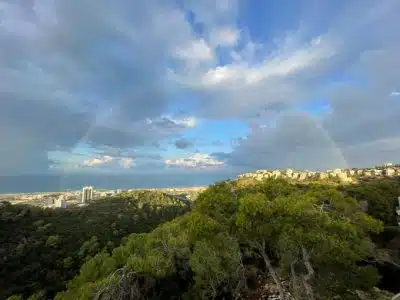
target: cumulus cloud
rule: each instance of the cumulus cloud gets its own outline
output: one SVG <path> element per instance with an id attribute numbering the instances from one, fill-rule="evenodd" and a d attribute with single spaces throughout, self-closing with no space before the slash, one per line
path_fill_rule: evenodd
<path id="1" fill-rule="evenodd" d="M 383 47 L 378 50 L 371 50 L 363 52 L 359 59 L 346 70 L 356 80 L 364 80 L 371 83 L 363 86 L 356 86 L 350 81 L 326 87 L 325 94 L 329 101 L 329 112 L 321 118 L 316 118 L 309 115 L 302 115 L 292 116 L 280 115 L 274 126 L 253 130 L 247 138 L 239 140 L 233 152 L 229 154 L 227 159 L 230 164 L 252 169 L 261 167 L 272 168 L 327 169 L 337 167 L 359 167 L 375 165 L 390 161 L 395 162 L 399 160 L 400 146 L 398 133 L 400 110 L 400 102 L 394 97 L 388 97 L 389 91 L 398 86 L 400 79 L 400 60 L 396 54 L 400 47 Z"/>
<path id="2" fill-rule="evenodd" d="M 306 44 L 303 49 L 298 49 L 292 52 L 286 53 L 279 49 L 277 53 L 272 55 L 264 60 L 262 64 L 258 66 L 249 66 L 247 62 L 223 66 L 208 70 L 205 74 L 201 74 L 200 80 L 195 80 L 207 88 L 214 88 L 225 87 L 234 84 L 239 84 L 243 87 L 260 83 L 269 79 L 287 77 L 303 70 L 309 69 L 334 55 L 335 51 L 330 43 L 315 43 L 311 40 L 309 45 Z"/>
<path id="3" fill-rule="evenodd" d="M 246 117 L 257 112 L 262 106 L 282 106 L 275 114 L 261 117 L 261 121 L 266 122 L 260 127 L 255 126 L 248 136 L 237 140 L 232 153 L 215 153 L 217 157 L 232 166 L 239 166 L 243 169 L 274 168 L 322 169 L 338 167 L 371 165 L 389 161 L 398 161 L 400 152 L 397 128 L 399 127 L 400 103 L 395 95 L 399 89 L 400 75 L 399 71 L 400 63 L 397 53 L 400 48 L 400 34 L 396 32 L 387 33 L 387 28 L 397 28 L 399 24 L 395 11 L 400 8 L 397 1 L 390 1 L 383 3 L 371 3 L 371 7 L 360 9 L 360 2 L 353 3 L 340 12 L 324 34 L 312 35 L 307 43 L 300 43 L 295 39 L 299 32 L 294 32 L 294 37 L 278 42 L 277 52 L 270 54 L 259 66 L 245 65 L 241 66 L 242 58 L 238 53 L 235 63 L 212 69 L 194 76 L 201 76 L 193 81 L 188 80 L 183 83 L 193 89 L 193 82 L 198 85 L 194 88 L 200 91 L 210 101 L 203 112 L 216 118 Z M 327 114 L 316 116 L 294 114 L 298 107 L 313 98 L 325 98 L 329 108 Z M 360 11 L 359 19 L 355 20 L 350 12 Z M 202 82 L 201 78 L 208 78 Z M 363 33 L 368 31 L 368 36 Z"/>
<path id="4" fill-rule="evenodd" d="M 50 158 L 55 151 L 63 151 L 64 161 L 69 161 L 68 156 L 84 144 L 90 154 L 80 165 L 85 169 L 104 168 L 137 169 L 132 166 L 160 168 L 166 165 L 184 168 L 242 166 L 246 168 L 270 167 L 323 168 L 370 163 L 379 160 L 396 160 L 398 151 L 400 61 L 400 31 L 387 29 L 399 27 L 397 12 L 400 8 L 399 1 L 354 1 L 343 6 L 327 4 L 307 7 L 307 14 L 295 22 L 299 27 L 267 32 L 265 37 L 238 21 L 241 11 L 237 0 L 191 0 L 183 1 L 178 8 L 176 1 L 125 1 L 109 4 L 90 1 L 33 0 L 27 3 L 8 1 L 1 3 L 0 48 L 0 157 L 14 157 L 0 160 L 0 174 L 41 173 L 60 163 Z M 160 151 L 163 144 L 184 148 L 188 146 L 179 139 L 185 131 L 194 129 L 202 119 L 236 119 L 249 123 L 255 116 L 262 126 L 254 126 L 250 135 L 236 140 L 232 153 L 203 154 L 214 151 L 203 150 L 186 158 L 165 160 L 160 153 L 145 154 L 142 148 Z M 297 114 L 298 109 L 320 99 L 328 103 L 328 113 L 316 117 Z M 184 109 L 191 112 L 183 114 L 174 111 Z"/>
<path id="5" fill-rule="evenodd" d="M 211 43 L 216 46 L 223 46 L 232 47 L 236 45 L 240 37 L 240 32 L 236 29 L 228 27 L 224 28 L 221 28 L 214 30 L 211 31 L 210 38 Z"/>
<path id="6" fill-rule="evenodd" d="M 100 166 L 111 162 L 115 159 L 113 157 L 109 156 L 101 156 L 103 157 L 89 159 L 84 161 L 82 164 L 82 167 L 95 167 Z"/>
<path id="7" fill-rule="evenodd" d="M 165 164 L 170 167 L 195 168 L 203 169 L 208 168 L 213 168 L 222 166 L 224 163 L 220 161 L 206 153 L 195 153 L 185 158 L 173 159 L 169 159 L 165 160 Z"/>
<path id="8" fill-rule="evenodd" d="M 81 139 L 97 145 L 135 146 L 165 137 L 167 130 L 159 135 L 155 131 L 161 126 L 151 126 L 150 133 L 146 133 L 145 119 L 160 119 L 168 104 L 168 88 L 165 79 L 165 64 L 176 47 L 194 38 L 182 11 L 178 10 L 170 1 L 136 2 L 123 1 L 117 4 L 92 3 L 92 1 L 31 1 L 27 3 L 1 2 L 2 21 L 0 27 L 0 109 L 1 129 L 9 133 L 1 135 L 4 140 L 0 155 L 15 151 L 14 161 L 0 163 L 0 172 L 6 174 L 45 171 L 51 162 L 47 161 L 47 153 L 60 145 L 65 148 L 74 148 Z M 19 148 L 24 136 L 29 150 Z"/>
<path id="9" fill-rule="evenodd" d="M 399 4 L 394 1 L 390 1 L 383 3 L 372 3 L 367 8 L 359 2 L 351 3 L 341 10 L 335 10 L 334 19 L 328 28 L 320 25 L 315 11 L 310 8 L 310 20 L 304 20 L 304 26 L 278 37 L 271 46 L 270 42 L 261 43 L 252 40 L 251 35 L 242 34 L 245 46 L 236 49 L 232 46 L 232 61 L 223 64 L 196 70 L 192 72 L 185 69 L 181 70 L 176 70 L 172 78 L 182 86 L 198 94 L 203 99 L 204 105 L 200 108 L 202 116 L 217 118 L 245 118 L 256 113 L 264 106 L 279 104 L 293 107 L 316 97 L 324 97 L 323 83 L 328 82 L 355 60 L 365 51 L 376 48 L 392 46 L 398 38 L 396 33 L 388 34 L 386 29 L 395 27 L 399 24 L 393 12 Z M 318 7 L 318 13 L 328 14 L 329 5 Z M 353 12 L 360 12 L 356 21 L 353 16 Z M 370 28 L 368 38 L 363 34 Z M 321 27 L 320 31 L 309 29 Z"/>
<path id="10" fill-rule="evenodd" d="M 213 51 L 207 44 L 203 39 L 199 40 L 194 40 L 189 42 L 185 45 L 181 47 L 177 47 L 175 55 L 179 58 L 190 62 L 195 61 L 206 61 L 213 60 L 215 57 Z"/>
<path id="11" fill-rule="evenodd" d="M 71 172 L 94 171 L 121 171 L 124 169 L 131 169 L 135 164 L 135 159 L 131 157 L 121 156 L 98 155 L 98 156 L 85 159 L 82 161 L 77 163 L 67 162 L 62 162 L 52 163 L 51 167 L 54 171 Z"/>
<path id="12" fill-rule="evenodd" d="M 279 104 L 295 104 L 305 100 L 310 93 L 315 76 L 319 76 L 325 67 L 330 63 L 330 59 L 337 53 L 335 42 L 326 37 L 318 37 L 303 42 L 295 47 L 288 47 L 284 41 L 276 46 L 276 51 L 269 52 L 261 62 L 257 62 L 253 44 L 250 40 L 249 45 L 241 52 L 234 52 L 235 56 L 231 63 L 202 69 L 191 72 L 186 69 L 176 71 L 171 78 L 180 84 L 181 88 L 186 88 L 201 95 L 204 103 L 199 112 L 206 117 L 223 118 L 247 118 L 250 114 L 254 114 L 263 106 Z M 253 50 L 247 49 L 253 46 Z"/>
<path id="13" fill-rule="evenodd" d="M 270 169 L 290 168 L 299 169 L 325 169 L 335 167 L 346 167 L 346 162 L 340 150 L 325 129 L 317 122 L 308 116 L 304 115 L 287 115 L 280 117 L 275 126 L 270 128 L 260 128 L 253 130 L 249 136 L 238 141 L 238 143 L 233 152 L 225 157 L 229 164 L 247 169 L 263 168 Z"/>
<path id="14" fill-rule="evenodd" d="M 172 130 L 179 129 L 191 128 L 195 127 L 197 122 L 195 117 L 189 117 L 179 118 L 168 116 L 163 116 L 161 117 L 153 120 L 149 119 L 146 120 L 146 124 L 151 128 L 155 129 L 164 128 Z"/>

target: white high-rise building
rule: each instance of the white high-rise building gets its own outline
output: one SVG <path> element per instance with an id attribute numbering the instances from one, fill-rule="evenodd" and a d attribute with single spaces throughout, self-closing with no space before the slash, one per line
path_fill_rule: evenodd
<path id="1" fill-rule="evenodd" d="M 85 186 L 82 191 L 82 203 L 86 203 L 90 202 L 93 198 L 93 187 L 89 186 Z"/>
<path id="2" fill-rule="evenodd" d="M 67 208 L 67 203 L 64 199 L 60 197 L 60 198 L 55 201 L 55 206 L 59 208 Z"/>

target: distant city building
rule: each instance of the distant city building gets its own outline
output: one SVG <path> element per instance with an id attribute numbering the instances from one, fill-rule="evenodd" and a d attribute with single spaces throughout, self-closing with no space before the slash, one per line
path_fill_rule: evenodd
<path id="1" fill-rule="evenodd" d="M 82 203 L 86 203 L 90 202 L 93 198 L 93 187 L 89 186 L 85 186 L 82 191 Z"/>
<path id="2" fill-rule="evenodd" d="M 60 198 L 55 201 L 55 206 L 58 208 L 67 208 L 67 203 L 64 199 Z"/>
<path id="3" fill-rule="evenodd" d="M 392 168 L 386 168 L 384 171 L 384 173 L 385 175 L 390 177 L 395 175 L 396 171 Z"/>
<path id="4" fill-rule="evenodd" d="M 319 174 L 319 179 L 324 180 L 322 179 L 327 179 L 328 178 L 328 174 L 326 173 L 322 172 L 320 173 Z"/>

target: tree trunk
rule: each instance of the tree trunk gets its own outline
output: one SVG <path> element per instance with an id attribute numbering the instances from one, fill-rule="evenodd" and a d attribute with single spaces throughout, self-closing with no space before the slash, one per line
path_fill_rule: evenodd
<path id="1" fill-rule="evenodd" d="M 306 267 L 308 273 L 302 276 L 303 285 L 304 285 L 306 292 L 310 300 L 314 300 L 314 297 L 312 287 L 309 283 L 309 281 L 312 277 L 314 275 L 314 271 L 312 266 L 310 262 L 310 255 L 304 247 L 302 247 L 302 250 L 303 262 Z"/>
<path id="2" fill-rule="evenodd" d="M 295 272 L 295 264 L 296 264 L 298 260 L 296 258 L 291 264 L 291 283 L 292 295 L 295 300 L 299 299 L 297 281 L 297 276 Z"/>
<path id="3" fill-rule="evenodd" d="M 275 283 L 278 289 L 280 296 L 281 299 L 284 300 L 285 298 L 284 294 L 283 287 L 271 263 L 270 259 L 265 251 L 265 247 L 261 247 L 259 250 L 263 258 L 265 264 Z"/>

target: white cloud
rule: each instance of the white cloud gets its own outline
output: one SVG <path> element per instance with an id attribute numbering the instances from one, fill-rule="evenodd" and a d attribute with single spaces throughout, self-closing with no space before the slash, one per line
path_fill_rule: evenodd
<path id="1" fill-rule="evenodd" d="M 193 75 L 189 80 L 183 79 L 181 82 L 195 88 L 225 88 L 227 89 L 233 85 L 235 89 L 244 88 L 249 85 L 260 84 L 265 84 L 265 81 L 278 79 L 281 80 L 286 80 L 287 78 L 303 71 L 307 71 L 322 63 L 336 54 L 334 44 L 327 40 L 324 41 L 321 37 L 317 37 L 318 43 L 313 39 L 298 49 L 291 51 L 284 50 L 286 44 L 280 45 L 276 52 L 269 55 L 260 64 L 249 64 L 249 62 L 242 59 L 234 63 L 209 69 L 203 72 L 194 74 L 181 74 L 182 78 L 188 75 Z"/>
<path id="2" fill-rule="evenodd" d="M 192 128 L 196 126 L 197 124 L 196 118 L 192 117 L 188 117 L 190 118 L 185 118 L 180 122 L 189 128 Z"/>
<path id="3" fill-rule="evenodd" d="M 345 70 L 345 74 L 351 74 L 354 81 L 367 82 L 372 83 L 360 86 L 354 85 L 352 81 L 335 84 L 324 90 L 324 97 L 329 100 L 329 113 L 316 117 L 300 115 L 290 116 L 281 115 L 274 126 L 252 131 L 245 139 L 241 139 L 228 158 L 228 164 L 241 166 L 248 169 L 265 168 L 283 168 L 288 167 L 302 169 L 326 169 L 336 167 L 359 167 L 372 166 L 387 161 L 398 162 L 400 158 L 400 141 L 398 132 L 400 111 L 400 102 L 388 98 L 388 89 L 400 81 L 400 60 L 397 55 L 399 47 L 388 47 L 384 49 L 364 51 L 357 61 Z"/>
<path id="4" fill-rule="evenodd" d="M 165 66 L 170 59 L 174 48 L 196 38 L 182 11 L 171 1 L 132 2 L 123 0 L 117 4 L 94 3 L 90 0 L 74 1 L 47 0 L 40 1 L 35 0 L 27 2 L 0 3 L 0 13 L 4 18 L 0 24 L 0 134 L 3 139 L 0 156 L 16 148 L 22 140 L 31 141 L 28 148 L 23 147 L 13 160 L 8 162 L 0 161 L 0 173 L 5 174 L 33 172 L 45 172 L 51 163 L 46 156 L 58 146 L 72 150 L 83 138 L 94 147 L 105 145 L 120 147 L 133 147 L 156 141 L 178 133 L 184 129 L 184 125 L 166 130 L 160 123 L 147 133 L 146 118 L 154 120 L 161 118 L 169 104 L 169 89 L 165 76 Z M 6 134 L 2 131 L 19 134 Z M 104 112 L 113 110 L 103 116 Z"/>
<path id="5" fill-rule="evenodd" d="M 194 40 L 187 43 L 183 46 L 181 47 L 177 47 L 176 50 L 175 54 L 177 57 L 190 62 L 200 62 L 213 60 L 215 57 L 213 51 L 208 45 L 204 39 L 199 39 L 201 40 Z"/>
<path id="6" fill-rule="evenodd" d="M 287 41 L 278 44 L 276 49 L 272 50 L 248 40 L 247 45 L 240 51 L 232 51 L 233 59 L 231 63 L 209 67 L 193 69 L 176 69 L 172 71 L 169 78 L 176 82 L 178 86 L 199 94 L 203 102 L 200 108 L 199 117 L 206 118 L 245 118 L 259 112 L 261 106 L 272 106 L 276 104 L 293 105 L 300 103 L 318 91 L 313 84 L 337 55 L 336 42 L 328 37 L 318 35 L 317 38 L 310 38 L 305 42 L 297 43 L 295 47 Z M 263 59 L 259 56 L 263 54 Z"/>
<path id="7" fill-rule="evenodd" d="M 175 159 L 169 159 L 165 160 L 165 164 L 168 166 L 172 167 L 195 168 L 211 168 L 221 166 L 224 164 L 222 161 L 220 161 L 206 153 L 195 153 L 195 154 L 188 156 L 190 157 Z"/>
<path id="8" fill-rule="evenodd" d="M 236 45 L 239 39 L 240 35 L 240 33 L 237 29 L 226 27 L 227 28 L 222 28 L 214 30 L 212 30 L 210 36 L 210 40 L 212 45 L 217 46 L 232 47 Z"/>
<path id="9" fill-rule="evenodd" d="M 216 86 L 220 86 L 224 84 L 227 86 L 233 82 L 239 80 L 245 76 L 246 68 L 239 66 L 219 66 L 214 69 L 209 70 L 201 76 L 199 83 L 203 86 L 208 87 Z"/>
<path id="10" fill-rule="evenodd" d="M 198 125 L 199 120 L 232 118 L 246 120 L 263 109 L 275 112 L 294 109 L 310 99 L 325 99 L 330 102 L 331 112 L 322 118 L 321 128 L 300 120 L 290 123 L 304 129 L 285 136 L 290 130 L 282 123 L 276 128 L 262 128 L 262 132 L 253 133 L 236 148 L 232 156 L 256 164 L 263 164 L 266 152 L 275 154 L 270 156 L 273 163 L 285 165 L 284 159 L 310 164 L 313 157 L 305 152 L 297 157 L 282 150 L 291 145 L 284 138 L 300 143 L 302 138 L 308 146 L 315 140 L 325 141 L 325 150 L 335 148 L 334 152 L 318 152 L 323 162 L 342 163 L 338 148 L 348 162 L 369 161 L 367 155 L 357 154 L 356 149 L 375 157 L 383 155 L 377 150 L 390 142 L 393 147 L 384 151 L 389 159 L 395 155 L 399 110 L 399 69 L 400 31 L 386 29 L 400 27 L 397 14 L 400 2 L 393 0 L 371 3 L 366 6 L 360 0 L 333 9 L 327 4 L 307 8 L 307 17 L 292 24 L 305 24 L 299 28 L 276 28 L 290 31 L 286 35 L 279 31 L 278 36 L 261 36 L 250 28 L 236 27 L 239 6 L 236 0 L 184 0 L 182 10 L 176 6 L 176 1 L 124 1 L 108 4 L 89 1 L 33 0 L 26 4 L 0 2 L 0 10 L 4 17 L 0 25 L 0 133 L 2 140 L 0 157 L 14 157 L 0 162 L 0 174 L 45 172 L 52 163 L 49 154 L 59 147 L 67 153 L 78 147 L 83 139 L 94 151 L 105 145 L 121 149 L 132 149 L 167 139 L 174 140 Z M 141 162 L 116 153 L 108 157 L 103 153 L 80 163 L 89 169 L 106 167 L 119 168 L 138 166 Z M 213 165 L 214 157 L 202 153 L 185 158 L 168 161 L 170 165 Z M 194 22 L 202 28 L 202 33 L 195 32 L 184 11 L 194 12 Z M 170 108 L 194 109 L 185 117 L 174 115 Z M 257 20 L 257 26 L 267 26 L 270 20 Z M 223 166 L 217 159 L 214 165 Z M 329 139 L 322 134 L 329 132 Z"/>
<path id="11" fill-rule="evenodd" d="M 150 130 L 155 129 L 159 132 L 166 131 L 170 133 L 179 132 L 183 130 L 183 129 L 192 128 L 196 127 L 197 123 L 197 119 L 193 116 L 189 117 L 180 117 L 180 118 L 168 115 L 165 115 L 158 118 L 152 119 L 146 119 L 146 127 L 141 129 Z"/>
<path id="12" fill-rule="evenodd" d="M 57 164 L 53 164 L 50 168 L 54 170 L 71 171 L 78 171 L 86 169 L 105 170 L 115 170 L 123 168 L 124 169 L 131 169 L 135 164 L 135 159 L 129 157 L 117 156 L 102 155 L 95 157 L 87 159 L 80 163 L 76 163 L 68 162 L 69 163 L 58 162 Z"/>
<path id="13" fill-rule="evenodd" d="M 175 69 L 172 77 L 179 85 L 196 93 L 203 100 L 198 117 L 215 119 L 236 118 L 245 119 L 260 112 L 260 108 L 280 105 L 292 109 L 312 99 L 329 97 L 326 86 L 333 81 L 357 79 L 363 82 L 363 75 L 372 71 L 374 66 L 370 65 L 368 70 L 359 70 L 360 75 L 348 71 L 348 65 L 354 63 L 368 51 L 374 49 L 378 52 L 398 45 L 398 32 L 389 34 L 385 28 L 393 28 L 399 25 L 393 10 L 399 5 L 394 1 L 384 3 L 377 3 L 363 10 L 356 22 L 351 16 L 353 11 L 359 11 L 360 4 L 350 4 L 343 9 L 335 11 L 334 19 L 330 22 L 328 27 L 318 27 L 313 18 L 303 20 L 304 26 L 290 31 L 285 37 L 273 36 L 273 43 L 251 40 L 244 29 L 241 39 L 245 45 L 229 51 L 233 61 L 227 63 L 191 70 Z M 389 91 L 398 85 L 395 79 L 398 72 L 393 71 L 385 76 L 386 84 L 391 83 Z M 322 6 L 323 12 L 329 15 L 329 7 Z M 310 11 L 309 16 L 319 15 L 319 11 Z M 215 29 L 226 28 L 218 24 Z M 369 31 L 368 39 L 364 34 Z M 391 62 L 387 62 L 390 69 Z M 374 80 L 367 83 L 374 84 Z"/>
<path id="14" fill-rule="evenodd" d="M 104 165 L 109 163 L 113 161 L 114 159 L 113 157 L 109 156 L 100 156 L 102 157 L 93 158 L 86 160 L 82 163 L 82 167 L 96 167 Z"/>

